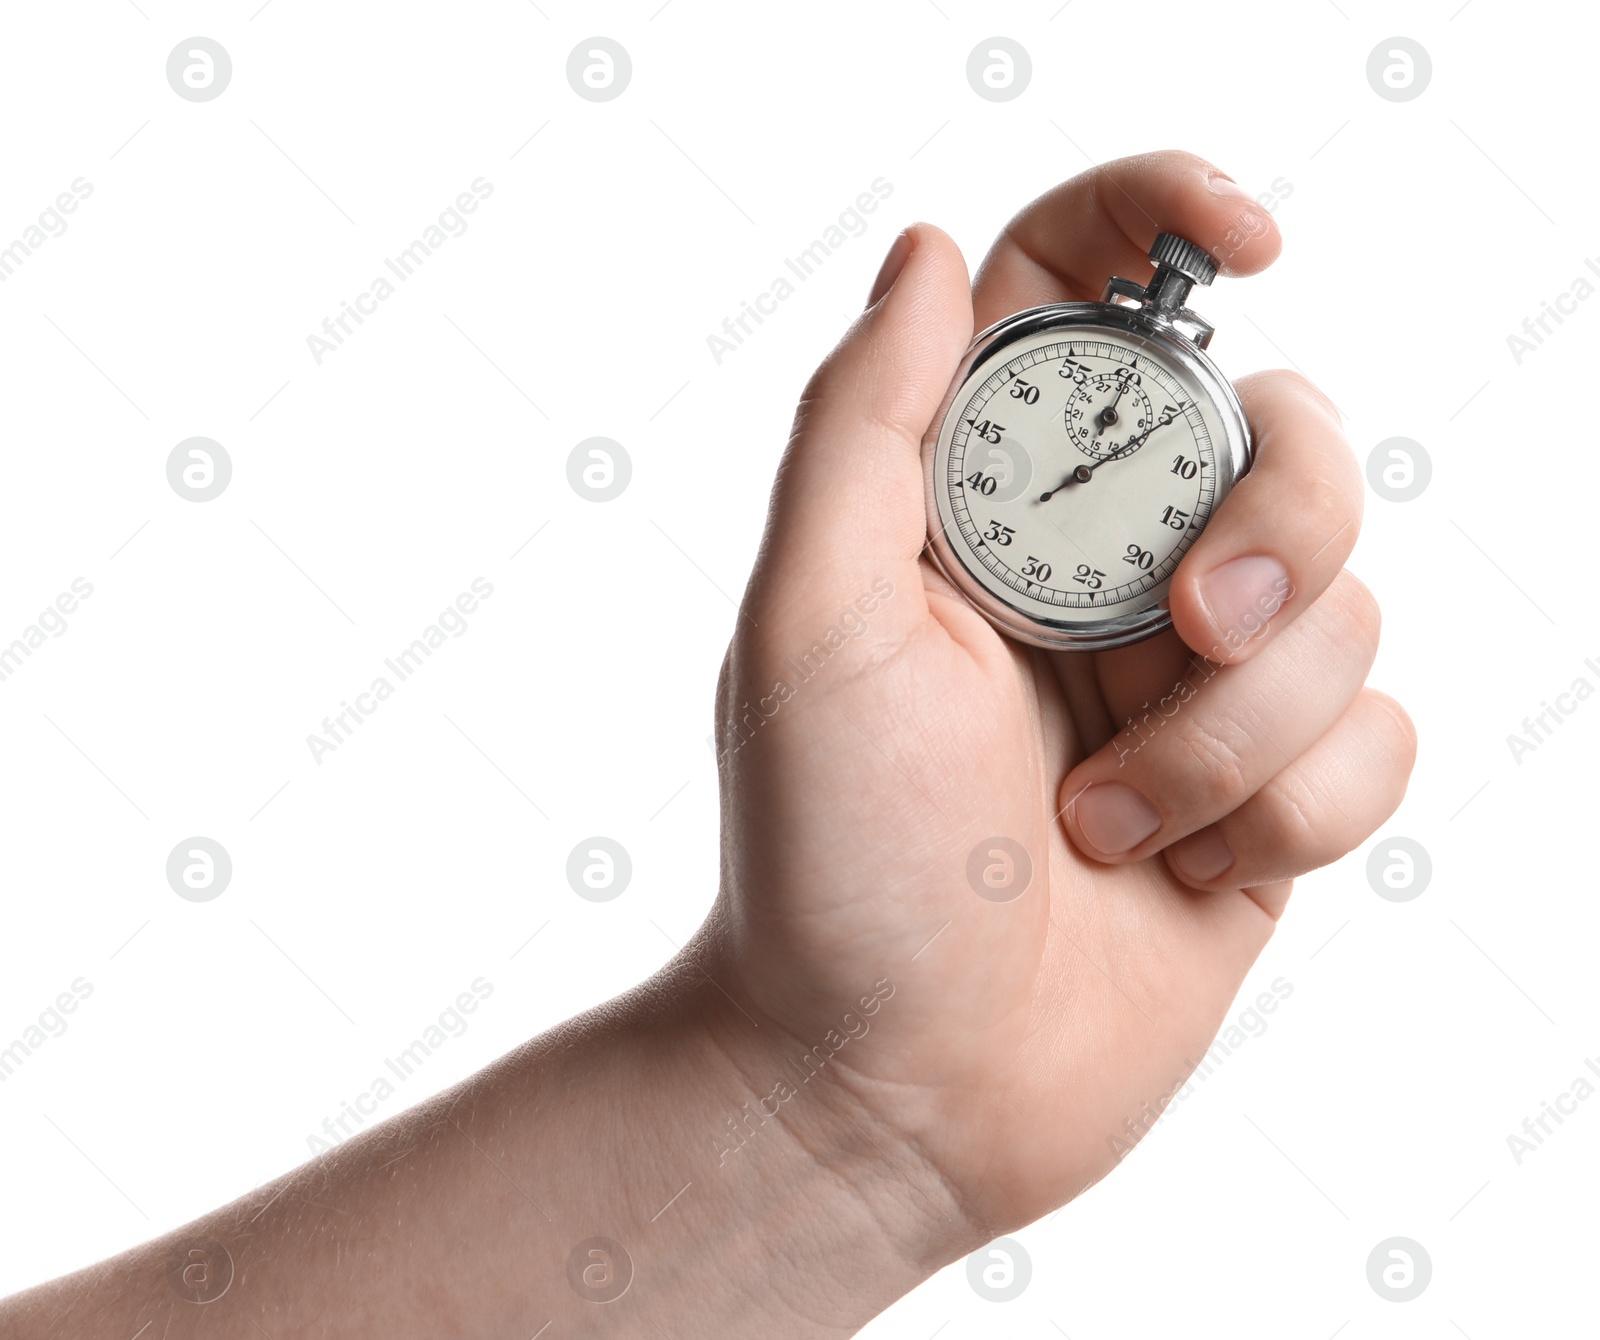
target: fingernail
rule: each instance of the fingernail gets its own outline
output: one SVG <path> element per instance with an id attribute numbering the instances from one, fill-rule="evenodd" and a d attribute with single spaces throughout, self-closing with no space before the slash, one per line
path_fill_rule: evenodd
<path id="1" fill-rule="evenodd" d="M 1122 854 L 1156 832 L 1161 826 L 1160 814 L 1147 799 L 1131 787 L 1121 783 L 1104 783 L 1089 786 L 1073 803 L 1073 814 L 1080 833 L 1098 852 L 1110 856 Z"/>
<path id="2" fill-rule="evenodd" d="M 1260 632 L 1270 617 L 1281 608 L 1292 588 L 1287 572 L 1282 563 L 1270 556 L 1254 555 L 1230 560 L 1202 579 L 1200 593 L 1218 636 L 1236 646 Z"/>
<path id="3" fill-rule="evenodd" d="M 1213 194 L 1224 197 L 1244 199 L 1254 201 L 1254 195 L 1246 188 L 1230 178 L 1219 174 L 1211 177 L 1208 184 Z"/>
<path id="4" fill-rule="evenodd" d="M 1194 834 L 1173 849 L 1171 855 L 1182 876 L 1192 883 L 1199 884 L 1210 882 L 1220 876 L 1234 864 L 1235 857 L 1228 844 L 1216 828 L 1212 827 Z"/>
<path id="5" fill-rule="evenodd" d="M 909 231 L 902 231 L 896 238 L 885 258 L 872 288 L 866 306 L 870 308 L 886 295 L 898 277 L 908 258 L 912 248 L 912 240 Z"/>

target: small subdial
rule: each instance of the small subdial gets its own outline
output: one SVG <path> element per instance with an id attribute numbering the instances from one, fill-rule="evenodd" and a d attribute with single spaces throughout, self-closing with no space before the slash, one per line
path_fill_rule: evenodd
<path id="1" fill-rule="evenodd" d="M 1150 400 L 1142 387 L 1140 374 L 1130 368 L 1120 368 L 1115 372 L 1089 376 L 1074 387 L 1068 398 L 1064 418 L 1070 441 L 1084 454 L 1095 460 L 1106 460 L 1148 429 L 1155 422 Z"/>

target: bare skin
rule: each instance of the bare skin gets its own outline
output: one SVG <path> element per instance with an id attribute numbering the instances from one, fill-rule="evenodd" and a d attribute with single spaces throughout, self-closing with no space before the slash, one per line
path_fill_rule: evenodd
<path id="1" fill-rule="evenodd" d="M 1165 152 L 1106 164 L 1047 193 L 1012 220 L 970 284 L 960 252 L 939 229 L 917 224 L 897 241 L 865 311 L 807 386 L 772 499 L 767 530 L 718 689 L 723 881 L 711 915 L 684 953 L 636 991 L 542 1036 L 452 1090 L 165 1238 L 0 1304 L 0 1331 L 20 1338 L 130 1336 L 407 1337 L 577 1335 L 847 1336 L 939 1267 L 1060 1206 L 1112 1170 L 1203 1054 L 1287 903 L 1293 879 L 1359 846 L 1399 804 L 1414 759 L 1415 733 L 1400 707 L 1363 685 L 1378 642 L 1377 606 L 1343 566 L 1359 531 L 1362 489 L 1334 408 L 1298 375 L 1270 371 L 1239 382 L 1260 457 L 1181 565 L 1170 594 L 1175 629 L 1135 647 L 1088 657 L 1033 652 L 1000 638 L 925 560 L 919 444 L 974 329 L 1039 302 L 1096 298 L 1108 274 L 1142 275 L 1157 230 L 1189 236 L 1239 276 L 1263 270 L 1281 246 L 1271 219 L 1201 159 Z M 1026 893 L 1006 903 L 977 897 L 967 877 L 969 854 L 998 835 L 1022 844 L 1033 871 Z M 568 1256 L 595 1235 L 620 1243 L 633 1267 L 626 1293 L 594 1302 L 569 1283 Z M 186 1254 L 202 1236 L 225 1247 L 234 1276 L 214 1302 L 179 1296 L 208 1277 Z M 833 628 L 843 640 L 802 683 L 788 667 Z M 580 1255 L 575 1278 L 604 1293 L 621 1262 Z"/>

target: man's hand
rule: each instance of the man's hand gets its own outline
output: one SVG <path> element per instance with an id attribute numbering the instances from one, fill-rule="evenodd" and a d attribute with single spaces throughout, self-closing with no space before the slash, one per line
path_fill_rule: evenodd
<path id="1" fill-rule="evenodd" d="M 1097 654 L 1032 651 L 1000 637 L 926 560 L 920 444 L 974 330 L 1039 303 L 1096 298 L 1109 275 L 1141 276 L 1156 232 L 1176 231 L 1218 256 L 1224 274 L 1254 274 L 1274 260 L 1281 242 L 1268 216 L 1218 170 L 1185 153 L 1158 153 L 1103 165 L 1051 191 L 1012 219 L 970 286 L 960 252 L 938 229 L 917 224 L 896 245 L 870 305 L 805 390 L 718 697 L 725 832 L 723 893 L 706 939 L 720 981 L 760 1023 L 747 1045 L 802 1056 L 881 978 L 896 988 L 863 1037 L 832 1061 L 829 1102 L 903 1164 L 903 1247 L 938 1264 L 1057 1207 L 1108 1172 L 1195 1067 L 1284 908 L 1293 879 L 1356 848 L 1399 804 L 1415 753 L 1413 726 L 1395 702 L 1362 686 L 1377 649 L 1379 614 L 1371 594 L 1342 567 L 1358 533 L 1363 491 L 1333 405 L 1296 373 L 1262 372 L 1237 384 L 1257 440 L 1257 460 L 1178 568 L 1169 598 L 1175 628 L 1135 647 Z M 1022 896 L 991 902 L 968 872 L 1009 861 L 1032 872 Z M 809 1098 L 792 1104 L 801 1130 L 815 1109 Z"/>

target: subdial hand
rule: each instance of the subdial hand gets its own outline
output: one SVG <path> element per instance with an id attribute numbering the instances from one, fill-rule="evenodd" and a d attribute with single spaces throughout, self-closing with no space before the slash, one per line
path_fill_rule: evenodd
<path id="1" fill-rule="evenodd" d="M 1098 417 L 1098 426 L 1095 436 L 1097 440 L 1111 424 L 1118 422 L 1117 409 L 1121 399 L 1127 390 L 1129 383 L 1127 379 L 1119 379 L 1118 389 L 1111 403 L 1102 409 Z"/>

